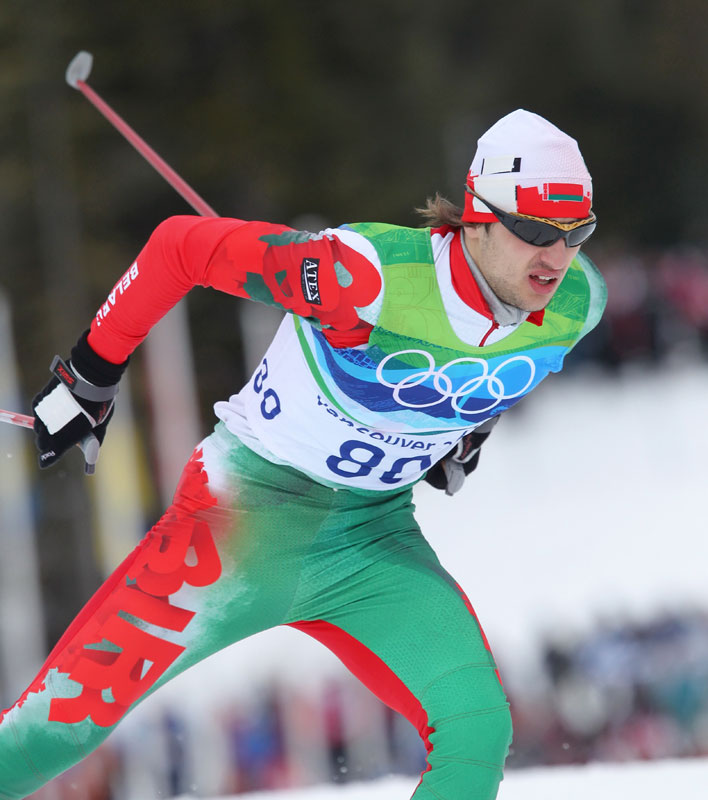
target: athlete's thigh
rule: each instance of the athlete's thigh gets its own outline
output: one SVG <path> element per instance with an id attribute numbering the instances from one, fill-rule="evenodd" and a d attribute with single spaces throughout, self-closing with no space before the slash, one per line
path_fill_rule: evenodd
<path id="1" fill-rule="evenodd" d="M 340 627 L 393 667 L 408 686 L 420 689 L 450 667 L 470 663 L 491 671 L 497 684 L 494 661 L 470 602 L 461 588 L 441 564 L 414 519 L 410 492 L 369 497 L 356 497 L 347 492 L 339 492 L 338 499 L 312 544 L 301 568 L 304 577 L 293 606 L 294 621 L 326 620 L 330 625 Z"/>
<path id="2" fill-rule="evenodd" d="M 251 635 L 284 622 L 301 579 L 302 561 L 323 521 L 328 517 L 331 491 L 317 485 L 294 470 L 272 464 L 259 457 L 221 427 L 205 441 L 186 467 L 172 506 L 146 538 L 141 554 L 128 571 L 116 612 L 123 616 L 133 614 L 135 626 L 149 632 L 154 641 L 162 638 L 175 656 L 155 678 L 155 687 L 214 652 Z M 124 598 L 132 592 L 140 592 L 132 610 L 127 609 Z M 155 660 L 148 652 L 143 657 L 154 664 Z"/>
<path id="3" fill-rule="evenodd" d="M 319 597 L 322 614 L 316 617 L 311 606 L 303 604 L 308 613 L 293 625 L 323 642 L 383 701 L 406 716 L 419 731 L 428 749 L 428 768 L 415 797 L 495 797 L 511 735 L 508 705 L 488 642 L 464 592 L 442 566 L 411 518 L 407 527 L 398 520 L 387 526 L 385 514 L 370 522 L 369 546 L 360 545 L 368 562 L 353 573 L 348 583 L 340 582 Z"/>

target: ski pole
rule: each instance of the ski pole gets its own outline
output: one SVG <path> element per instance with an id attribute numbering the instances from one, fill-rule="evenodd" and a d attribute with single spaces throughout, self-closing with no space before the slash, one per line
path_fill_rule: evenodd
<path id="1" fill-rule="evenodd" d="M 23 414 L 0 409 L 0 422 L 3 422 L 26 428 L 33 429 L 34 417 Z"/>
<path id="2" fill-rule="evenodd" d="M 85 462 L 85 473 L 89 475 L 95 473 L 95 467 L 98 457 L 100 445 L 97 438 L 91 432 L 81 441 L 76 444 L 83 451 Z M 3 422 L 25 428 L 33 429 L 34 421 L 34 417 L 27 415 L 0 409 L 0 422 Z"/>
<path id="3" fill-rule="evenodd" d="M 207 217 L 218 217 L 217 212 L 169 166 L 92 88 L 86 82 L 93 64 L 93 56 L 85 51 L 80 51 L 71 61 L 66 72 L 66 80 L 68 84 L 82 93 L 94 106 L 130 143 L 183 198 L 189 205 L 201 215 Z"/>
<path id="4" fill-rule="evenodd" d="M 206 217 L 218 217 L 217 212 L 158 155 L 137 132 L 126 123 L 119 114 L 106 103 L 86 82 L 93 64 L 93 55 L 85 51 L 80 51 L 71 61 L 66 71 L 65 77 L 68 84 L 82 93 L 89 101 L 127 140 L 145 159 L 183 198 L 199 215 Z M 94 472 L 99 449 L 98 439 L 91 434 L 78 445 L 84 453 L 86 464 L 85 468 L 88 475 Z M 13 420 L 3 419 L 0 415 L 0 420 L 8 422 Z M 15 420 L 14 424 L 24 424 Z"/>

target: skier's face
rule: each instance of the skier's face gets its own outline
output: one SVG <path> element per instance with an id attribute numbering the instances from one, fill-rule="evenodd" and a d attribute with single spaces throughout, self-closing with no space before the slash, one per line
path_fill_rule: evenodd
<path id="1" fill-rule="evenodd" d="M 562 239 L 547 247 L 540 247 L 524 242 L 496 221 L 488 225 L 467 226 L 463 228 L 467 248 L 490 287 L 501 300 L 525 311 L 537 311 L 543 309 L 550 301 L 565 275 L 572 260 L 579 250 L 579 246 L 568 248 Z"/>

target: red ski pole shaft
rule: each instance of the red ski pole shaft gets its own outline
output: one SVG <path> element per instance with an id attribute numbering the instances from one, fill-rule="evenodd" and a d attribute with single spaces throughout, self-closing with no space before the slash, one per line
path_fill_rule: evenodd
<path id="1" fill-rule="evenodd" d="M 82 50 L 74 58 L 66 71 L 66 79 L 70 86 L 79 90 L 94 106 L 183 198 L 199 214 L 206 217 L 218 217 L 216 211 L 167 164 L 86 82 L 92 66 L 92 55 Z"/>
<path id="2" fill-rule="evenodd" d="M 0 422 L 3 422 L 26 428 L 33 429 L 34 417 L 27 415 L 0 409 Z"/>

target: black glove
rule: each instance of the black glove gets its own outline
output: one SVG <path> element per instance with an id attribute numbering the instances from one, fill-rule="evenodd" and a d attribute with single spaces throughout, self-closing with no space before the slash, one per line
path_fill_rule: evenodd
<path id="1" fill-rule="evenodd" d="M 452 496 L 460 489 L 467 475 L 474 471 L 478 464 L 482 445 L 486 440 L 500 417 L 496 416 L 491 418 L 474 430 L 461 438 L 454 448 L 450 451 L 427 472 L 424 480 L 432 485 L 435 489 L 445 490 L 446 494 Z"/>
<path id="2" fill-rule="evenodd" d="M 57 355 L 50 368 L 53 376 L 47 385 L 31 402 L 36 416 L 34 425 L 36 446 L 39 452 L 39 466 L 43 469 L 53 465 L 72 445 L 79 444 L 84 452 L 87 473 L 93 473 L 98 451 L 114 409 L 114 399 L 118 389 L 117 385 L 129 361 L 117 365 L 107 361 L 95 353 L 87 342 L 88 330 L 82 335 L 71 352 L 71 358 L 68 364 Z"/>

